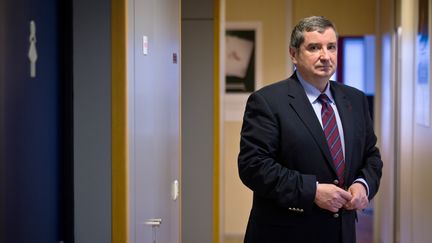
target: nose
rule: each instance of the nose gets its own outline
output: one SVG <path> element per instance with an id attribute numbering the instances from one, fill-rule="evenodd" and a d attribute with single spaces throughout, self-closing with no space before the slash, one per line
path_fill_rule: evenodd
<path id="1" fill-rule="evenodd" d="M 330 56 L 329 50 L 328 50 L 325 48 L 321 48 L 320 55 L 320 59 L 324 60 L 328 60 L 329 58 L 329 54 Z"/>

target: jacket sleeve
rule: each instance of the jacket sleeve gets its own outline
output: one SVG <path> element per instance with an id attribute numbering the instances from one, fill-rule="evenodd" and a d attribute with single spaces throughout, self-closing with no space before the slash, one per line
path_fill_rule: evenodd
<path id="1" fill-rule="evenodd" d="M 243 183 L 253 191 L 255 195 L 269 199 L 284 207 L 296 207 L 301 208 L 306 212 L 311 209 L 314 201 L 316 190 L 316 176 L 301 174 L 297 171 L 289 169 L 277 161 L 277 157 L 280 147 L 280 129 L 280 125 L 265 98 L 260 93 L 253 93 L 249 98 L 246 106 L 241 133 L 240 150 L 238 161 L 239 174 Z"/>
<path id="2" fill-rule="evenodd" d="M 367 99 L 363 94 L 363 111 L 366 123 L 366 138 L 365 146 L 363 154 L 364 154 L 363 163 L 364 165 L 360 172 L 359 178 L 360 177 L 364 178 L 367 183 L 369 187 L 369 193 L 368 197 L 370 201 L 374 197 L 378 190 L 382 173 L 383 162 L 382 162 L 379 150 L 376 146 L 377 139 L 373 129 L 373 123 L 370 116 Z"/>

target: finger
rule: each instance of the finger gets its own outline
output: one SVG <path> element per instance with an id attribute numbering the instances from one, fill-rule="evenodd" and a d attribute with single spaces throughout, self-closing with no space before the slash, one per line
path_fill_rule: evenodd
<path id="1" fill-rule="evenodd" d="M 363 201 L 362 205 L 362 209 L 364 209 L 368 206 L 369 202 L 367 199 Z"/>
<path id="2" fill-rule="evenodd" d="M 350 204 L 349 210 L 357 210 L 358 209 L 358 205 L 351 203 L 353 204 Z"/>
<path id="3" fill-rule="evenodd" d="M 358 200 L 360 202 L 356 203 L 358 204 L 357 208 L 359 209 L 363 209 L 367 207 L 368 203 L 368 201 L 366 197 L 363 197 Z"/>
<path id="4" fill-rule="evenodd" d="M 352 210 L 355 208 L 351 205 L 353 204 L 346 204 L 345 206 L 344 204 L 344 209 L 348 210 Z"/>
<path id="5" fill-rule="evenodd" d="M 348 201 L 352 200 L 353 196 L 354 195 L 350 195 L 352 194 L 348 192 L 341 189 L 340 191 L 340 195 L 344 200 Z"/>
<path id="6" fill-rule="evenodd" d="M 340 198 L 338 202 L 342 205 L 342 206 L 346 204 L 351 202 L 351 200 L 346 200 L 342 198 L 341 199 Z"/>
<path id="7" fill-rule="evenodd" d="M 357 198 L 349 193 L 348 194 L 348 195 L 344 193 L 339 196 L 341 196 L 340 199 L 343 204 L 345 204 L 352 201 L 356 199 Z"/>
<path id="8" fill-rule="evenodd" d="M 356 197 L 353 197 L 351 201 L 350 199 L 350 201 L 346 203 L 346 209 L 352 210 L 357 209 L 360 204 L 360 200 Z"/>
<path id="9" fill-rule="evenodd" d="M 331 207 L 330 210 L 331 212 L 335 213 L 339 211 L 339 208 L 333 207 Z"/>
<path id="10" fill-rule="evenodd" d="M 367 199 L 355 197 L 355 198 L 348 203 L 347 204 L 347 209 L 352 210 L 361 210 L 367 207 L 368 203 L 368 201 Z"/>

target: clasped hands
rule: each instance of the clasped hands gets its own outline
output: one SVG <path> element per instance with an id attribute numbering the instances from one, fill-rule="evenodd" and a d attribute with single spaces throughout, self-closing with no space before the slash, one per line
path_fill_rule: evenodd
<path id="1" fill-rule="evenodd" d="M 354 183 L 346 190 L 338 187 L 332 184 L 317 184 L 317 188 L 314 202 L 321 208 L 328 210 L 332 212 L 338 212 L 342 208 L 349 210 L 360 210 L 365 209 L 368 205 L 369 201 L 367 196 L 365 187 L 359 183 Z"/>

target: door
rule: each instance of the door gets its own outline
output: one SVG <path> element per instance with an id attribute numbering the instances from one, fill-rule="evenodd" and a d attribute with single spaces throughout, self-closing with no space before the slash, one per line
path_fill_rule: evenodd
<path id="1" fill-rule="evenodd" d="M 62 59 L 59 51 L 63 46 L 61 42 L 59 13 L 61 6 L 54 0 L 1 0 L 0 5 L 0 191 L 0 242 L 23 243 L 27 242 L 44 243 L 58 242 L 65 239 L 63 228 L 65 224 L 62 203 L 64 179 L 61 172 L 65 167 L 62 158 L 66 151 L 63 143 L 66 139 L 64 131 L 65 115 L 68 110 L 64 104 L 65 93 L 63 93 L 65 82 L 61 82 L 62 64 L 67 59 Z M 33 68 L 30 60 L 32 57 L 34 62 Z"/>
<path id="2" fill-rule="evenodd" d="M 149 243 L 157 242 L 170 243 L 179 242 L 179 199 L 175 194 L 179 179 L 180 137 L 180 68 L 179 59 L 180 33 L 179 0 L 134 0 L 134 46 L 133 51 L 134 55 L 133 78 L 129 88 L 129 107 L 131 138 L 131 191 L 131 215 L 133 222 L 132 242 Z"/>

